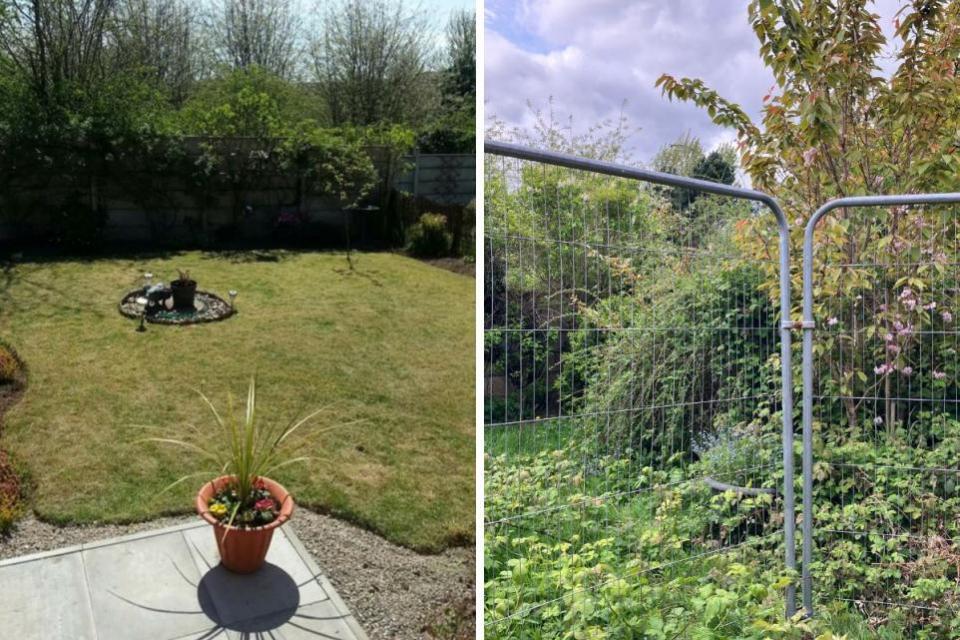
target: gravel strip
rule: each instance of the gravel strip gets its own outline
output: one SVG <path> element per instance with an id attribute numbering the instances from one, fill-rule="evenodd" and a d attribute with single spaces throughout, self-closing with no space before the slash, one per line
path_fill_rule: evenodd
<path id="1" fill-rule="evenodd" d="M 4 536 L 0 536 L 0 560 L 85 543 L 156 529 L 184 524 L 196 519 L 183 516 L 171 517 L 125 525 L 108 524 L 100 525 L 81 525 L 59 526 L 39 521 L 32 514 L 17 522 L 12 532 Z"/>
<path id="2" fill-rule="evenodd" d="M 442 625 L 446 615 L 452 615 L 458 604 L 474 596 L 474 552 L 472 548 L 455 548 L 436 555 L 422 555 L 391 543 L 373 533 L 334 518 L 299 508 L 289 524 L 314 558 L 371 639 L 401 640 L 432 637 L 428 630 Z M 178 525 L 195 521 L 196 516 L 179 516 L 126 525 L 88 525 L 56 526 L 29 516 L 19 522 L 10 534 L 0 538 L 0 559 L 4 559 L 149 530 Z M 468 637 L 475 636 L 471 625 Z"/>

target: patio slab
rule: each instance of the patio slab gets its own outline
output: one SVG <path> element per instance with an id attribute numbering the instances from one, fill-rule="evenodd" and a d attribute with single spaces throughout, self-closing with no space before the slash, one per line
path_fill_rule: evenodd
<path id="1" fill-rule="evenodd" d="M 0 627 L 25 640 L 159 640 L 267 638 L 293 640 L 313 638 L 366 640 L 366 635 L 290 528 L 277 529 L 265 565 L 258 573 L 242 576 L 227 571 L 219 564 L 214 537 L 208 524 L 198 522 L 0 562 L 0 593 L 6 594 L 0 612 Z"/>

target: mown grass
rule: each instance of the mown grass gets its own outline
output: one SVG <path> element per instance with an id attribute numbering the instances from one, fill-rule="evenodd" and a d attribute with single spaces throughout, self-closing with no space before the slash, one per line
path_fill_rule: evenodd
<path id="1" fill-rule="evenodd" d="M 474 516 L 474 280 L 394 254 L 355 254 L 352 271 L 341 253 L 206 254 L 191 252 L 160 257 L 22 262 L 0 273 L 0 334 L 16 347 L 31 370 L 25 397 L 7 414 L 2 437 L 5 447 L 29 466 L 35 483 L 33 507 L 40 518 L 57 522 L 130 521 L 190 510 L 197 483 L 189 483 L 163 494 L 161 490 L 197 464 L 179 450 L 144 442 L 138 424 L 160 425 L 169 437 L 184 437 L 187 422 L 210 426 L 208 414 L 194 390 L 200 388 L 217 404 L 224 404 L 229 390 L 242 399 L 251 372 L 258 371 L 260 416 L 286 420 L 299 412 L 329 404 L 328 422 L 364 421 L 326 434 L 308 454 L 317 458 L 303 467 L 288 467 L 277 475 L 301 503 L 355 521 L 393 541 L 423 551 L 471 541 Z M 175 276 L 177 268 L 189 269 L 201 289 L 225 294 L 230 289 L 238 289 L 238 315 L 223 322 L 185 327 L 149 326 L 147 333 L 134 332 L 135 323 L 117 313 L 118 300 L 149 271 L 165 281 Z"/>

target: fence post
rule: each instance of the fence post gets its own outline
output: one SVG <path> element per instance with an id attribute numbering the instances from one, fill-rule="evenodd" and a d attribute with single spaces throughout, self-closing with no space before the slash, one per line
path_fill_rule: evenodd
<path id="1" fill-rule="evenodd" d="M 781 346 L 781 384 L 782 438 L 784 481 L 783 491 L 784 501 L 784 560 L 786 569 L 796 571 L 796 546 L 795 537 L 796 515 L 794 483 L 794 434 L 793 409 L 792 342 L 790 317 L 791 311 L 791 271 L 789 227 L 786 218 L 775 199 L 771 198 L 765 203 L 777 217 L 780 245 L 780 304 L 781 324 L 780 328 Z M 796 586 L 792 580 L 786 589 L 785 600 L 785 616 L 790 619 L 796 612 Z"/>

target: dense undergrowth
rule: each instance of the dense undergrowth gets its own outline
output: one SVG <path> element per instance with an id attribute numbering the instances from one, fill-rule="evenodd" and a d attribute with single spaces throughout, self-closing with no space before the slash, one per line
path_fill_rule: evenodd
<path id="1" fill-rule="evenodd" d="M 658 191 L 533 165 L 507 170 L 488 160 L 486 352 L 487 392 L 485 480 L 485 616 L 488 638 L 824 638 L 944 639 L 960 637 L 960 517 L 957 379 L 955 229 L 939 211 L 901 208 L 864 212 L 865 230 L 845 222 L 825 223 L 817 261 L 814 451 L 814 552 L 812 564 L 816 617 L 785 619 L 787 586 L 801 582 L 785 569 L 780 383 L 782 370 L 775 255 L 759 212 L 706 197 L 696 200 L 697 211 L 678 211 Z M 864 250 L 878 250 L 858 262 L 849 259 L 850 233 Z M 800 381 L 800 351 L 794 343 L 794 381 Z M 799 437 L 795 453 L 799 527 Z M 799 431 L 799 395 L 793 424 Z"/>

